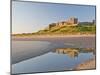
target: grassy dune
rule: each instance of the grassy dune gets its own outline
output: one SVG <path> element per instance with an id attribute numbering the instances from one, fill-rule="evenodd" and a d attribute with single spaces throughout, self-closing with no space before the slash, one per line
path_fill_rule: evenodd
<path id="1" fill-rule="evenodd" d="M 89 35 L 97 33 L 96 32 L 96 25 L 79 25 L 75 26 L 67 26 L 57 27 L 53 27 L 49 29 L 40 30 L 40 31 L 33 33 L 27 33 L 17 34 L 13 34 L 13 36 L 25 36 L 38 35 Z"/>
<path id="2" fill-rule="evenodd" d="M 81 25 L 77 26 L 69 26 L 55 27 L 50 28 L 52 29 L 46 30 L 48 29 L 41 30 L 36 33 L 41 34 L 95 34 L 96 26 L 94 25 L 87 25 L 89 26 L 85 25 Z"/>

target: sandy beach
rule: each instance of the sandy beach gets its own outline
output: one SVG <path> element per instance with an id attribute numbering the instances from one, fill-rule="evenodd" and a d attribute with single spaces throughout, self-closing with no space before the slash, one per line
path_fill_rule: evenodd
<path id="1" fill-rule="evenodd" d="M 89 34 L 87 35 L 37 35 L 25 36 L 12 36 L 12 40 L 30 40 L 37 39 L 50 38 L 70 38 L 74 37 L 72 38 L 77 37 L 95 37 L 95 33 L 94 35 Z"/>
<path id="2" fill-rule="evenodd" d="M 85 70 L 92 69 L 96 69 L 96 62 L 95 58 L 93 59 L 91 59 L 84 62 L 78 65 L 74 70 Z"/>
<path id="3" fill-rule="evenodd" d="M 44 36 L 46 37 L 42 36 L 32 36 L 28 37 L 30 36 L 19 37 L 13 36 L 12 38 L 12 42 L 15 41 L 37 41 L 48 42 L 53 43 L 57 45 L 58 44 L 57 48 L 58 47 L 62 47 L 61 46 L 62 45 L 64 44 L 65 46 L 65 47 L 78 48 L 92 48 L 90 47 L 95 48 L 95 35 L 87 35 L 89 36 L 85 35 L 69 35 L 71 36 L 65 35 L 67 36 Z M 14 63 L 19 62 L 23 60 L 25 60 L 38 55 L 42 54 L 46 52 L 49 52 L 50 49 L 48 49 L 42 52 L 38 51 L 37 51 L 33 52 L 35 51 L 29 46 L 29 47 L 28 51 L 24 49 L 28 47 L 26 46 L 24 46 L 24 47 L 19 44 L 20 50 L 17 50 L 16 46 L 15 48 L 16 44 L 14 47 L 14 44 L 12 44 L 12 49 L 13 49 L 15 50 L 12 50 L 12 62 Z M 36 45 L 32 45 L 35 46 L 38 48 L 38 46 Z M 63 48 L 64 46 L 62 46 Z M 27 46 L 27 43 L 26 44 Z M 16 51 L 15 49 L 16 48 Z"/>
<path id="4" fill-rule="evenodd" d="M 54 69 L 55 68 L 55 70 L 57 70 L 60 69 L 62 67 L 62 70 L 63 68 L 67 68 L 71 64 L 73 65 L 74 64 L 76 67 L 71 67 L 71 70 L 89 70 L 89 69 L 95 69 L 96 68 L 95 63 L 96 62 L 95 59 L 94 59 L 95 53 L 92 53 L 91 51 L 90 52 L 89 51 L 86 53 L 86 51 L 80 52 L 78 53 L 78 55 L 75 55 L 75 52 L 69 52 L 69 55 L 68 54 L 59 54 L 59 53 L 55 53 L 55 50 L 59 48 L 94 48 L 94 50 L 95 50 L 96 38 L 95 35 L 70 35 L 68 36 L 67 34 L 66 36 L 60 36 L 60 35 L 59 36 L 58 35 L 56 36 L 56 35 L 53 35 L 53 36 L 45 36 L 44 35 L 43 36 L 41 35 L 41 36 L 12 36 L 12 57 L 11 58 L 12 60 L 11 59 L 12 67 L 13 67 L 14 71 L 12 72 L 17 73 L 18 72 L 22 73 L 22 72 L 27 72 L 28 71 L 28 72 L 31 72 L 32 71 L 33 72 L 33 70 L 36 70 L 37 71 L 38 68 L 38 71 L 41 71 L 42 72 L 43 70 L 48 70 L 44 68 L 44 66 L 40 64 L 44 64 L 45 65 L 47 63 L 47 64 L 50 68 L 47 68 L 51 70 L 51 67 Z M 28 67 L 29 66 L 29 67 L 31 67 L 30 69 L 27 70 L 27 68 L 24 68 L 25 66 Z M 75 62 L 73 61 L 73 62 L 70 61 L 74 60 L 74 58 L 77 58 L 77 60 L 75 60 Z M 56 69 L 56 66 L 59 66 L 59 64 L 62 64 L 60 65 L 60 68 L 57 67 Z M 59 61 L 62 61 L 63 60 L 64 61 L 64 63 L 63 62 L 60 63 Z M 50 63 L 51 62 L 51 65 L 48 65 L 48 63 Z M 32 66 L 36 66 L 37 63 L 37 67 L 32 67 Z M 20 71 L 20 68 L 22 68 L 22 70 Z M 51 56 L 56 55 L 54 57 Z M 74 56 L 74 58 L 71 57 Z M 53 61 L 53 60 L 56 60 L 56 61 Z M 78 64 L 76 64 L 76 61 Z M 42 69 L 41 66 L 43 66 Z M 51 59 L 50 57 L 52 57 Z M 67 63 L 69 63 L 68 65 Z M 56 65 L 55 67 L 54 65 Z M 62 67 L 63 65 L 64 67 Z M 63 56 L 63 59 L 62 56 Z M 66 64 L 65 61 L 66 61 Z M 85 54 L 87 54 L 85 55 Z M 71 55 L 69 56 L 69 55 Z M 75 57 L 75 56 L 77 56 Z M 87 56 L 85 57 L 85 56 Z M 45 59 L 43 60 L 43 59 Z M 38 63 L 40 63 L 38 64 Z M 81 49 L 82 50 L 82 49 Z M 95 51 L 94 52 L 95 52 Z M 50 54 L 49 54 L 50 53 Z M 68 55 L 68 56 L 67 55 Z M 75 55 L 75 56 L 74 56 Z M 40 58 L 40 59 L 39 58 Z M 49 58 L 50 58 L 50 59 Z M 67 60 L 68 59 L 68 60 Z M 69 59 L 70 59 L 70 60 Z M 39 60 L 39 61 L 38 61 Z M 57 61 L 57 62 L 56 61 Z M 55 62 L 56 62 L 56 63 Z M 65 63 L 65 64 L 64 63 Z M 34 64 L 34 65 L 33 64 Z M 27 66 L 28 65 L 28 66 Z M 66 66 L 65 66 L 66 65 Z M 46 66 L 47 67 L 47 66 Z"/>
<path id="5" fill-rule="evenodd" d="M 76 47 L 79 46 L 77 47 L 87 48 L 94 47 L 95 49 L 96 36 L 94 35 L 61 35 L 63 36 L 58 35 L 54 35 L 50 36 L 51 35 L 44 35 L 46 36 L 42 35 L 38 36 L 40 35 L 36 36 L 12 36 L 12 40 L 15 41 L 44 41 L 54 43 L 65 43 L 67 46 L 69 42 L 72 46 L 73 44 L 75 48 Z"/>

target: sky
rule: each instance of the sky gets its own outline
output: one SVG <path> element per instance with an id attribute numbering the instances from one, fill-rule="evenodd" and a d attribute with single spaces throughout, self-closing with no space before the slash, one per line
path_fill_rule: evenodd
<path id="1" fill-rule="evenodd" d="M 61 21 L 65 21 L 69 18 L 72 17 L 74 17 L 79 18 L 77 19 L 81 22 L 87 21 L 85 22 L 90 22 L 95 19 L 95 6 L 81 5 L 77 5 L 63 4 L 47 3 L 30 2 L 18 1 L 13 1 L 12 4 L 12 32 L 13 34 L 22 33 L 30 33 L 37 32 L 37 31 L 45 28 L 51 23 L 56 23 Z"/>

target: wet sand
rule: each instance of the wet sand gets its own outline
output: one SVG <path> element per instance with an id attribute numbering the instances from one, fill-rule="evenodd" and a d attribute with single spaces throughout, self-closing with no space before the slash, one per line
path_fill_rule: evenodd
<path id="1" fill-rule="evenodd" d="M 52 39 L 57 38 L 72 38 L 85 37 L 95 37 L 95 35 L 33 35 L 29 36 L 12 36 L 12 40 L 27 40 L 25 41 L 30 40 L 36 40 L 37 39 L 38 40 L 43 39 L 47 39 L 54 38 Z"/>
<path id="2" fill-rule="evenodd" d="M 80 47 L 83 48 L 91 48 L 91 47 L 95 48 L 95 45 L 96 39 L 95 35 L 63 35 L 65 36 L 61 35 L 63 36 L 58 35 L 60 36 L 56 35 L 51 36 L 47 35 L 46 36 L 42 35 L 44 36 L 41 35 L 39 36 L 17 36 L 19 37 L 13 36 L 12 39 L 14 41 L 47 41 L 53 43 L 57 43 L 61 44 L 66 43 L 67 46 L 68 44 L 68 43 L 72 45 L 74 45 L 74 47 L 77 47 L 77 45 L 80 49 Z"/>
<path id="3" fill-rule="evenodd" d="M 85 70 L 92 69 L 96 69 L 96 63 L 95 59 L 91 59 L 89 60 L 84 62 L 78 65 L 74 70 Z"/>
<path id="4" fill-rule="evenodd" d="M 76 36 L 72 35 L 73 36 L 46 36 L 48 37 L 40 36 L 41 37 L 38 36 L 34 37 L 36 36 L 32 36 L 28 37 L 30 36 L 22 37 L 12 37 L 12 42 L 15 41 L 40 41 L 53 43 L 58 44 L 59 48 L 61 46 L 59 45 L 65 44 L 65 48 L 66 47 L 70 46 L 68 47 L 78 48 L 92 48 L 90 47 L 95 48 L 95 35 L 90 35 L 86 36 L 86 35 L 81 36 L 77 35 Z M 36 51 L 35 53 L 33 49 L 29 49 L 28 51 L 23 49 L 24 50 L 19 49 L 21 50 L 12 50 L 12 61 L 13 65 L 15 63 L 17 63 L 24 60 L 37 56 L 34 54 L 37 54 L 39 56 L 41 54 L 48 52 L 54 48 L 50 49 L 45 49 L 45 51 Z M 16 52 L 17 51 L 19 52 Z"/>
<path id="5" fill-rule="evenodd" d="M 51 51 L 53 49 L 54 49 L 51 43 L 47 42 L 42 42 L 36 41 L 32 42 L 34 41 L 13 41 L 12 44 L 12 49 L 11 53 L 12 51 L 11 57 L 12 61 L 11 59 L 12 64 L 15 64 L 24 60 L 26 60 L 34 57 L 39 56 Z"/>

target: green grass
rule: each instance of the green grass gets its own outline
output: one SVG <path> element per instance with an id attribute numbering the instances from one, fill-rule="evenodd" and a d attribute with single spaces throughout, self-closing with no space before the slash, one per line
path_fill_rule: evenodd
<path id="1" fill-rule="evenodd" d="M 95 34 L 96 32 L 96 25 L 78 25 L 76 26 L 69 26 L 55 27 L 50 28 L 52 29 L 47 30 L 47 29 L 37 31 L 39 32 L 34 33 L 30 33 L 24 34 L 26 33 L 20 34 L 16 34 L 13 36 L 25 36 L 38 35 L 42 35 L 40 34 L 44 35 L 48 35 L 49 33 L 49 35 L 58 34 L 63 34 L 67 35 L 66 34 L 71 35 L 75 34 L 73 35 L 80 34 Z"/>
<path id="2" fill-rule="evenodd" d="M 58 27 L 54 27 L 49 30 L 43 30 L 37 33 L 45 34 L 49 33 L 50 34 L 56 34 L 56 33 L 60 34 L 64 33 L 65 34 L 78 34 L 76 33 L 85 34 L 95 34 L 96 28 L 96 26 L 94 25 L 81 25 L 77 26 L 68 26 Z"/>

